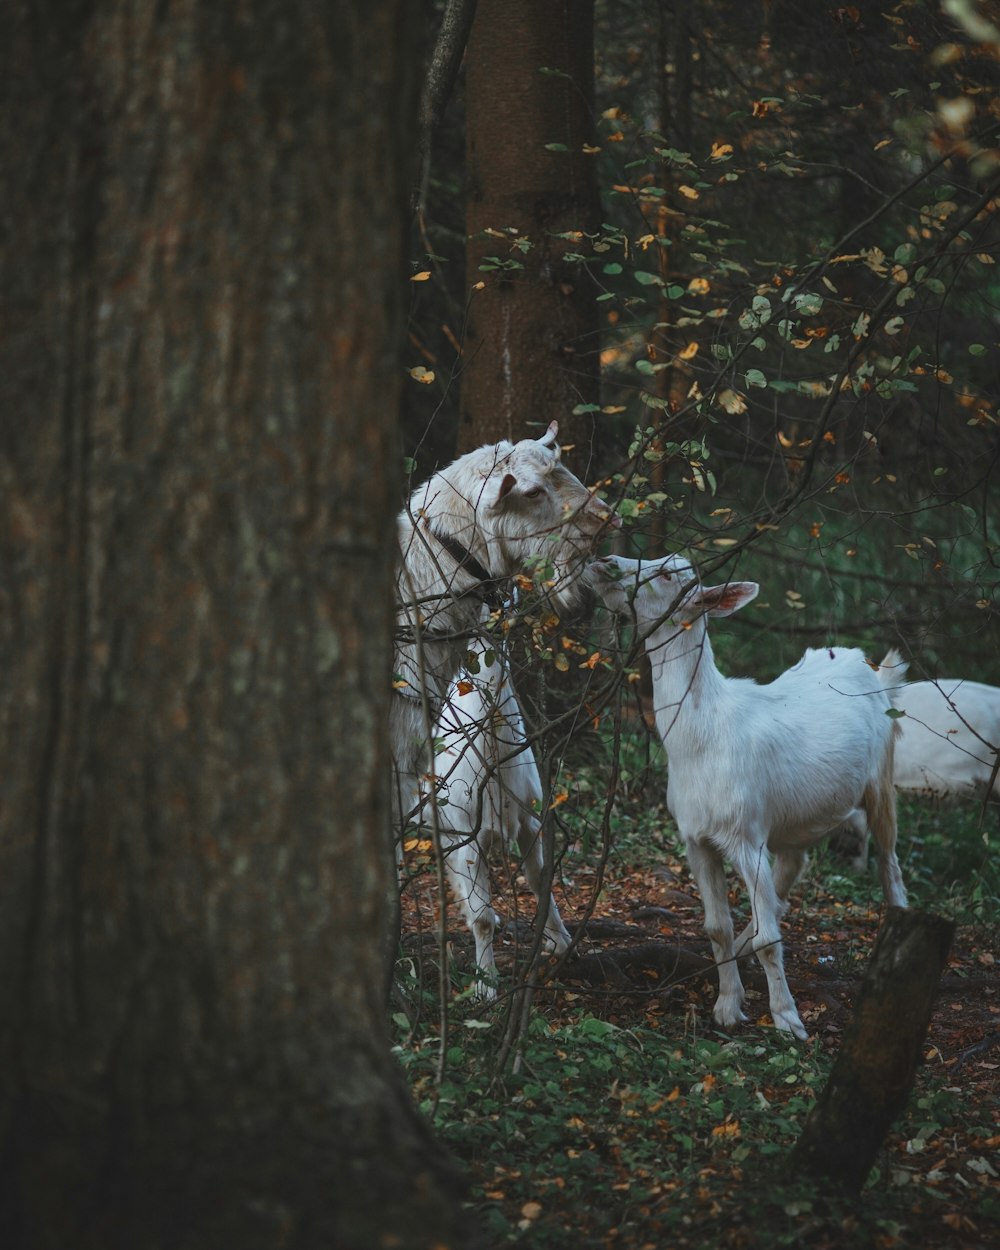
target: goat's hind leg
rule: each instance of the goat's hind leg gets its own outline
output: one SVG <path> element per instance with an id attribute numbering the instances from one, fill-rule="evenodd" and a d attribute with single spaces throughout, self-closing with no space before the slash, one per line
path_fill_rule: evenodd
<path id="1" fill-rule="evenodd" d="M 908 905 L 906 892 L 896 852 L 897 829 L 896 810 L 896 793 L 891 781 L 892 751 L 887 751 L 888 765 L 884 765 L 877 782 L 873 782 L 865 791 L 862 803 L 879 855 L 879 875 L 885 897 L 889 905 L 903 907 Z"/>
<path id="2" fill-rule="evenodd" d="M 445 856 L 445 867 L 454 893 L 474 939 L 476 968 L 475 981 L 476 997 L 487 1000 L 495 1000 L 497 976 L 493 947 L 497 918 L 492 908 L 488 863 L 476 835 L 442 831 L 442 846 Z"/>
<path id="3" fill-rule="evenodd" d="M 705 928 L 711 942 L 719 979 L 719 993 L 713 1012 L 716 1022 L 726 1028 L 747 1020 L 743 1011 L 744 991 L 735 956 L 733 937 L 734 933 L 724 866 L 721 855 L 712 845 L 693 839 L 685 839 L 686 853 L 689 866 L 702 898 L 705 918 Z"/>

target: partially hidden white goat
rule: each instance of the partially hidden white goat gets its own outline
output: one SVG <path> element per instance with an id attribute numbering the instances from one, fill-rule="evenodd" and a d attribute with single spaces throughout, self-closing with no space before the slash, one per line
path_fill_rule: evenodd
<path id="1" fill-rule="evenodd" d="M 893 651 L 876 671 L 859 649 L 809 649 L 800 661 L 768 685 L 723 676 L 715 665 L 705 617 L 730 615 L 754 599 L 760 588 L 752 581 L 702 587 L 688 561 L 671 555 L 649 563 L 612 556 L 590 564 L 587 577 L 612 611 L 633 613 L 652 666 L 655 719 L 668 756 L 667 804 L 678 826 L 692 874 L 702 896 L 706 926 L 718 969 L 720 989 L 713 1016 L 725 1028 L 745 1019 L 737 956 L 752 948 L 765 970 L 774 1024 L 800 1038 L 807 1037 L 783 970 L 780 924 L 789 891 L 806 863 L 808 849 L 843 821 L 864 816 L 879 846 L 882 889 L 891 905 L 906 906 L 906 895 L 896 855 L 895 793 L 892 786 L 894 730 L 889 693 L 906 669 Z M 723 860 L 733 863 L 748 890 L 752 920 L 735 942 Z"/>
<path id="2" fill-rule="evenodd" d="M 521 711 L 504 658 L 494 650 L 490 663 L 488 647 L 476 647 L 479 671 L 452 685 L 435 730 L 437 798 L 448 800 L 437 807 L 437 819 L 449 880 L 475 941 L 477 994 L 489 1000 L 496 997 L 496 975 L 493 942 L 497 919 L 492 907 L 488 854 L 496 841 L 508 856 L 516 845 L 526 879 L 545 918 L 544 931 L 549 946 L 558 954 L 566 950 L 571 941 L 550 891 L 543 891 L 544 866 L 542 836 L 543 791 L 534 753 L 529 744 Z"/>
<path id="3" fill-rule="evenodd" d="M 906 713 L 899 721 L 900 737 L 896 750 L 894 780 L 897 789 L 936 799 L 985 797 L 991 787 L 994 797 L 1000 798 L 1000 776 L 995 771 L 997 754 L 1000 749 L 1000 689 L 983 683 L 952 678 L 907 683 L 894 693 L 894 705 Z"/>
<path id="4" fill-rule="evenodd" d="M 581 575 L 597 538 L 608 528 L 621 525 L 608 506 L 561 464 L 557 422 L 552 422 L 542 438 L 486 445 L 459 458 L 418 488 L 397 520 L 401 555 L 397 581 L 397 638 L 394 653 L 394 689 L 390 707 L 390 740 L 394 771 L 394 825 L 398 841 L 407 824 L 425 818 L 420 782 L 436 770 L 430 739 L 454 678 L 481 631 L 481 616 L 501 609 L 510 577 L 523 572 L 539 577 L 558 609 L 571 610 L 582 593 Z M 480 826 L 460 831 L 474 839 Z"/>
<path id="5" fill-rule="evenodd" d="M 899 737 L 896 743 L 893 777 L 896 790 L 940 802 L 1000 797 L 1000 770 L 995 769 L 1000 748 L 1000 688 L 954 677 L 905 683 L 893 692 L 893 704 L 906 714 L 897 721 Z M 862 871 L 867 863 L 868 833 L 863 824 L 854 824 L 837 840 L 855 856 L 854 866 Z"/>

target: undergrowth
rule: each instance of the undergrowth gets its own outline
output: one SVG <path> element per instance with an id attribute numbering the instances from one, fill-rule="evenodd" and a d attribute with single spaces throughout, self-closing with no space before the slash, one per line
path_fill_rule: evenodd
<path id="1" fill-rule="evenodd" d="M 548 990 L 538 993 L 527 1028 L 501 1070 L 498 1062 L 510 998 L 486 1008 L 465 995 L 454 1000 L 443 1042 L 431 984 L 413 980 L 408 993 L 427 1002 L 416 1029 L 402 1012 L 394 1017 L 397 1056 L 437 1135 L 468 1170 L 485 1245 L 561 1249 L 805 1245 L 817 1247 L 987 1245 L 998 1226 L 995 1110 L 960 1073 L 954 1076 L 930 1042 L 906 1113 L 892 1131 L 860 1200 L 822 1192 L 787 1168 L 788 1153 L 829 1073 L 840 1030 L 820 1028 L 807 1043 L 793 1041 L 759 1021 L 728 1037 L 711 1024 L 709 984 L 672 998 Z M 577 896 L 590 868 L 604 855 L 609 879 L 624 871 L 653 880 L 664 864 L 676 886 L 694 895 L 664 803 L 662 754 L 634 732 L 621 744 L 619 793 L 607 819 L 606 772 L 599 761 L 569 777 L 570 800 L 560 806 L 560 876 L 579 913 L 588 900 Z M 900 858 L 912 905 L 951 917 L 965 928 L 967 955 L 951 976 L 981 975 L 1000 920 L 1000 887 L 995 810 L 981 827 L 977 808 L 933 809 L 904 799 L 900 804 Z M 861 874 L 831 848 L 820 848 L 795 891 L 788 927 L 796 930 L 797 955 L 835 977 L 857 979 L 867 963 L 882 901 L 874 862 Z"/>

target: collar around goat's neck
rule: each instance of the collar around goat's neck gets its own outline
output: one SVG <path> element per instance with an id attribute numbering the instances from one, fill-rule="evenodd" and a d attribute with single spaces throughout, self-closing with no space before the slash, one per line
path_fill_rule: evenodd
<path id="1" fill-rule="evenodd" d="M 425 517 L 423 523 L 426 530 L 466 573 L 475 578 L 478 584 L 461 594 L 474 594 L 494 611 L 503 608 L 505 597 L 502 587 L 507 578 L 493 576 L 468 548 L 453 536 L 439 531 L 432 526 L 429 518 Z"/>

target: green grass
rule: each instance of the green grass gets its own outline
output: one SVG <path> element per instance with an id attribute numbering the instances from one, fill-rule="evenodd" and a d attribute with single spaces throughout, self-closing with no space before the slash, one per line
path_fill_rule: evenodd
<path id="1" fill-rule="evenodd" d="M 887 1161 L 873 1172 L 863 1202 L 820 1196 L 810 1182 L 789 1176 L 784 1161 L 827 1074 L 830 1060 L 816 1043 L 790 1043 L 770 1033 L 734 1040 L 688 1032 L 679 1037 L 643 1026 L 625 1028 L 582 1011 L 559 1023 L 537 1013 L 522 1046 L 519 1074 L 494 1075 L 494 1028 L 456 1028 L 444 1083 L 435 1087 L 436 1037 L 400 1046 L 397 1051 L 425 1113 L 433 1118 L 436 1132 L 477 1179 L 475 1207 L 492 1246 L 521 1244 L 556 1250 L 568 1247 L 698 1245 L 717 1217 L 747 1225 L 743 1244 L 793 1244 L 824 1235 L 816 1244 L 906 1244 L 927 1213 L 934 1219 L 942 1196 L 919 1172 L 946 1144 L 950 1129 L 958 1123 L 984 1157 L 991 1131 L 984 1113 L 925 1073 L 907 1116 L 895 1131 L 919 1153 L 912 1171 Z M 978 1218 L 1000 1215 L 1000 1205 L 978 1203 Z"/>

